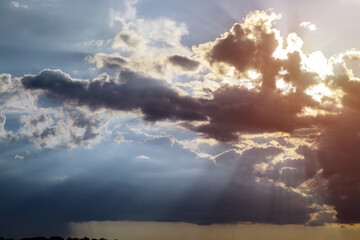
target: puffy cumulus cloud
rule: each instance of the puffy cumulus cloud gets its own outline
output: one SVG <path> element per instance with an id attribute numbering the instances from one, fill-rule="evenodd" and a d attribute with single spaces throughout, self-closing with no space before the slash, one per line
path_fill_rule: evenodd
<path id="1" fill-rule="evenodd" d="M 12 88 L 11 76 L 10 74 L 6 74 L 2 73 L 4 74 L 0 74 L 0 92 L 5 92 L 9 90 L 11 88 Z"/>
<path id="2" fill-rule="evenodd" d="M 0 77 L 1 84 L 0 87 L 0 100 L 1 110 L 4 114 L 15 113 L 27 113 L 31 112 L 36 108 L 37 94 L 25 90 L 22 86 L 21 82 L 21 78 L 13 77 L 9 74 L 1 74 Z"/>
<path id="3" fill-rule="evenodd" d="M 36 147 L 41 148 L 70 147 L 82 146 L 89 147 L 104 137 L 107 133 L 104 131 L 113 114 L 107 114 L 106 111 L 98 112 L 94 112 L 76 107 L 64 106 L 59 105 L 59 101 L 51 96 L 45 97 L 41 91 L 30 92 L 23 87 L 20 78 L 12 78 L 10 74 L 1 74 L 1 89 L 0 94 L 1 112 L 0 136 L 7 141 L 22 141 L 24 140 L 32 142 Z M 104 73 L 93 80 L 100 83 L 108 81 L 108 75 Z M 62 71 L 53 71 L 61 77 Z M 84 81 L 76 80 L 80 83 Z M 11 117 L 9 121 L 8 115 Z"/>
<path id="4" fill-rule="evenodd" d="M 262 86 L 265 88 L 275 88 L 275 76 L 280 70 L 280 64 L 279 60 L 274 58 L 273 54 L 279 45 L 277 38 L 279 32 L 272 27 L 272 22 L 280 16 L 272 13 L 269 14 L 261 11 L 257 11 L 248 15 L 242 24 L 236 23 L 228 33 L 224 33 L 222 37 L 217 39 L 213 42 L 202 44 L 194 48 L 194 51 L 204 58 L 211 66 L 217 69 L 219 73 L 226 74 L 231 68 L 235 68 L 237 74 L 239 75 L 248 70 L 254 69 L 262 74 Z"/>
<path id="5" fill-rule="evenodd" d="M 160 53 L 176 53 L 174 52 L 183 53 L 189 53 L 189 51 L 186 47 L 181 44 L 181 38 L 188 33 L 187 26 L 183 23 L 179 23 L 167 18 L 161 18 L 152 20 L 146 19 L 139 19 L 135 22 L 129 22 L 123 29 L 132 31 L 147 41 L 148 51 L 152 51 Z M 142 54 L 139 51 L 138 54 Z"/>
<path id="6" fill-rule="evenodd" d="M 22 114 L 19 120 L 21 125 L 19 129 L 16 133 L 17 138 L 26 139 L 34 144 L 37 148 L 52 148 L 59 147 L 74 148 L 79 146 L 90 147 L 96 143 L 97 143 L 108 134 L 107 129 L 107 125 L 111 119 L 112 115 L 105 112 L 99 112 L 93 113 L 81 108 L 62 107 L 55 109 L 38 109 L 37 112 L 30 114 Z"/>
<path id="7" fill-rule="evenodd" d="M 152 77 L 164 79 L 170 81 L 175 76 L 179 74 L 188 74 L 197 70 L 200 64 L 193 58 L 193 53 L 185 46 L 181 44 L 181 37 L 188 33 L 186 25 L 166 18 L 150 19 L 145 19 L 137 18 L 135 13 L 132 17 L 127 17 L 121 18 L 122 30 L 114 37 L 112 46 L 115 52 L 111 54 L 99 53 L 92 56 L 88 56 L 87 59 L 90 63 L 95 63 L 97 68 L 103 68 L 108 70 L 119 70 L 125 68 L 135 72 L 145 74 Z M 137 1 L 127 1 L 129 9 L 134 8 Z"/>
<path id="8" fill-rule="evenodd" d="M 145 49 L 147 41 L 136 33 L 137 32 L 131 31 L 122 31 L 114 38 L 113 43 L 113 48 L 121 48 L 127 51 L 142 51 Z"/>
<path id="9" fill-rule="evenodd" d="M 13 77 L 9 74 L 0 74 L 0 133 L 0 137 L 8 141 L 15 141 L 18 137 L 16 133 L 7 125 L 11 125 L 11 120 L 8 119 L 8 115 L 15 115 L 28 114 L 34 111 L 37 107 L 37 93 L 31 93 L 23 88 L 21 83 L 20 78 Z"/>

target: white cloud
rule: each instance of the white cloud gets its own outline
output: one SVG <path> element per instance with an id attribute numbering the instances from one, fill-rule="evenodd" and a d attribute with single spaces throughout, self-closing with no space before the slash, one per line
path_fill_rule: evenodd
<path id="1" fill-rule="evenodd" d="M 0 112 L 0 137 L 5 135 L 6 134 L 6 130 L 4 128 L 6 121 L 6 116 L 4 114 Z"/>
<path id="2" fill-rule="evenodd" d="M 115 69 L 115 75 L 119 74 L 116 69 L 126 68 L 135 72 L 144 74 L 156 78 L 165 79 L 170 82 L 176 75 L 188 74 L 192 71 L 185 71 L 169 63 L 169 57 L 176 55 L 185 57 L 191 59 L 193 53 L 188 47 L 184 46 L 181 42 L 182 37 L 188 33 L 187 26 L 183 23 L 162 17 L 154 19 L 144 19 L 137 16 L 136 4 L 138 0 L 128 0 L 124 2 L 124 7 L 122 11 L 117 11 L 110 8 L 110 14 L 109 28 L 119 27 L 119 31 L 112 41 L 112 47 L 115 51 L 111 54 L 98 53 L 94 56 L 87 57 L 87 60 L 92 63 L 96 63 L 96 68 L 101 68 L 105 65 L 109 65 L 111 69 Z"/>
<path id="3" fill-rule="evenodd" d="M 135 159 L 143 160 L 147 160 L 151 158 L 150 157 L 143 155 L 138 155 L 140 156 L 136 156 Z"/>
<path id="4" fill-rule="evenodd" d="M 310 22 L 301 22 L 299 26 L 305 28 L 306 28 L 311 31 L 313 31 L 317 30 L 317 29 L 316 25 Z"/>
<path id="5" fill-rule="evenodd" d="M 109 23 L 108 24 L 110 28 L 113 28 L 114 27 L 116 23 L 126 24 L 127 21 L 136 19 L 137 11 L 135 5 L 137 2 L 137 0 L 125 0 L 124 5 L 124 11 L 117 11 L 113 9 L 110 9 L 109 19 Z"/>
<path id="6" fill-rule="evenodd" d="M 24 9 L 28 8 L 28 6 L 24 4 L 20 4 L 20 3 L 15 1 L 11 1 L 10 4 L 10 6 L 17 8 L 26 8 Z"/>
<path id="7" fill-rule="evenodd" d="M 14 158 L 14 159 L 18 159 L 23 160 L 24 158 L 24 156 L 16 154 Z"/>
<path id="8" fill-rule="evenodd" d="M 12 87 L 11 76 L 12 75 L 8 74 L 3 73 L 5 74 L 0 74 L 0 92 L 4 92 L 11 88 Z"/>

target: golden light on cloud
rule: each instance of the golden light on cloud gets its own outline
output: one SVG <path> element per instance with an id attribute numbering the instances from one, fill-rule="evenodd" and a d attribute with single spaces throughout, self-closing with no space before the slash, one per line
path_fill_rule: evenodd
<path id="1" fill-rule="evenodd" d="M 260 76 L 261 78 L 261 73 L 258 72 L 254 70 L 248 70 L 247 73 L 247 75 L 250 79 L 255 80 L 259 78 Z"/>
<path id="2" fill-rule="evenodd" d="M 327 75 L 332 75 L 333 73 L 333 69 L 327 58 L 324 56 L 322 52 L 318 51 L 306 55 L 302 55 L 302 60 L 304 69 L 310 72 L 313 72 L 318 74 L 320 78 L 324 79 Z"/>
<path id="3" fill-rule="evenodd" d="M 311 96 L 312 96 L 313 99 L 320 103 L 322 102 L 323 97 L 330 97 L 334 95 L 333 91 L 328 88 L 324 83 L 320 83 L 320 84 L 313 86 L 306 90 L 305 93 Z"/>
<path id="4" fill-rule="evenodd" d="M 296 51 L 301 52 L 301 49 L 303 45 L 303 40 L 295 33 L 290 33 L 287 38 L 287 46 L 286 51 L 287 53 L 291 53 Z"/>
<path id="5" fill-rule="evenodd" d="M 282 94 L 286 94 L 285 95 L 291 92 L 294 92 L 295 91 L 295 87 L 290 83 L 289 82 L 285 82 L 283 78 L 280 79 L 276 81 L 276 85 L 277 89 L 281 90 Z"/>

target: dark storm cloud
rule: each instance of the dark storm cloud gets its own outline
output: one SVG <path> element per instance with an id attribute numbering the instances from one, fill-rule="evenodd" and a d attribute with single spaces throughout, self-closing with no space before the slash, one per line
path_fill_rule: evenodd
<path id="1" fill-rule="evenodd" d="M 201 99 L 188 96 L 182 96 L 162 81 L 150 78 L 128 71 L 123 71 L 120 75 L 120 83 L 113 81 L 76 81 L 60 71 L 45 70 L 34 76 L 27 76 L 22 79 L 23 86 L 27 89 L 36 90 L 44 90 L 47 95 L 68 104 L 86 106 L 93 110 L 104 108 L 126 111 L 140 110 L 144 115 L 144 119 L 149 121 L 170 120 L 200 121 L 208 120 L 208 123 L 195 127 L 188 125 L 192 130 L 203 133 L 209 136 L 222 141 L 229 141 L 237 139 L 237 133 L 245 132 L 249 133 L 282 131 L 289 132 L 295 129 L 311 125 L 310 119 L 298 117 L 297 114 L 301 112 L 303 105 L 312 104 L 311 98 L 303 94 L 295 93 L 287 95 L 280 95 L 275 92 L 266 90 L 258 92 L 234 86 L 224 86 L 215 91 L 212 99 Z"/>
<path id="2" fill-rule="evenodd" d="M 350 78 L 345 65 L 341 64 L 334 65 L 335 74 L 327 79 L 332 88 L 342 89 L 344 94 L 342 98 L 342 102 L 343 108 L 339 114 L 323 119 L 319 123 L 323 129 L 319 144 L 319 148 L 317 154 L 319 164 L 323 171 L 322 176 L 326 181 L 326 196 L 330 204 L 334 206 L 337 213 L 337 221 L 345 223 L 356 223 L 360 222 L 360 209 L 359 205 L 360 197 L 360 174 L 359 176 L 360 168 L 360 129 L 359 125 L 360 119 L 360 100 L 359 96 L 360 84 L 359 82 Z"/>
<path id="3" fill-rule="evenodd" d="M 359 205 L 360 197 L 360 192 L 359 188 L 360 178 L 359 171 L 360 173 L 360 136 L 359 134 L 360 130 L 359 125 L 360 117 L 360 113 L 354 110 L 344 109 L 342 114 L 334 119 L 331 124 L 328 124 L 325 131 L 322 136 L 318 152 L 318 160 L 320 165 L 323 170 L 322 174 L 323 178 L 327 180 L 327 191 L 329 203 L 332 204 L 337 212 L 337 217 L 338 221 L 346 223 L 356 223 L 360 222 L 360 209 Z"/>
<path id="4" fill-rule="evenodd" d="M 168 119 L 179 120 L 206 120 L 205 116 L 201 111 L 201 103 L 196 99 L 186 96 L 181 96 L 162 81 L 150 78 L 146 78 L 128 71 L 123 71 L 120 76 L 122 83 L 117 83 L 113 81 L 104 82 L 102 81 L 94 81 L 90 83 L 86 81 L 75 81 L 65 74 L 60 71 L 54 71 L 46 70 L 35 76 L 27 76 L 22 79 L 23 86 L 28 89 L 41 89 L 46 91 L 50 95 L 57 98 L 62 101 L 72 103 L 78 105 L 84 105 L 94 110 L 100 108 L 108 108 L 118 110 L 130 111 L 140 109 L 146 120 L 153 121 Z"/>
<path id="5" fill-rule="evenodd" d="M 289 132 L 293 130 L 311 125 L 311 119 L 298 117 L 297 114 L 301 112 L 302 107 L 307 103 L 312 104 L 310 97 L 295 93 L 284 96 L 268 90 L 258 92 L 242 88 L 227 86 L 216 90 L 213 94 L 213 99 L 208 101 L 208 110 L 210 118 L 210 123 L 197 127 L 196 131 L 205 133 L 214 138 L 224 141 L 234 140 L 237 139 L 236 133 L 243 132 L 247 133 L 274 132 L 278 131 Z"/>
<path id="6" fill-rule="evenodd" d="M 193 71 L 197 69 L 200 63 L 198 62 L 183 56 L 175 55 L 168 58 L 169 62 L 174 65 L 177 66 L 181 67 L 183 70 L 188 71 Z"/>

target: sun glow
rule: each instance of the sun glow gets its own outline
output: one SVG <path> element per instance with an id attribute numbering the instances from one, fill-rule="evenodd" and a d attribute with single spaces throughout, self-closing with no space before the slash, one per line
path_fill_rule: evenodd
<path id="1" fill-rule="evenodd" d="M 241 74 L 237 73 L 234 67 L 233 67 L 228 70 L 226 74 L 223 78 L 223 82 L 230 85 L 236 85 L 244 87 L 248 89 L 253 89 L 259 87 L 259 78 L 260 80 L 262 76 L 263 75 L 255 70 L 251 69 L 246 72 Z"/>
<path id="2" fill-rule="evenodd" d="M 291 92 L 295 91 L 295 87 L 290 83 L 284 81 L 284 79 L 280 79 L 276 81 L 276 85 L 277 89 L 281 90 L 282 94 L 286 94 L 285 95 Z"/>
<path id="3" fill-rule="evenodd" d="M 331 75 L 333 73 L 333 69 L 327 58 L 324 56 L 322 52 L 318 51 L 316 51 L 306 56 L 302 56 L 302 60 L 303 66 L 307 71 L 313 72 L 318 74 L 321 79 L 324 79 L 327 75 Z"/>
<path id="4" fill-rule="evenodd" d="M 332 91 L 323 83 L 319 83 L 321 84 L 316 85 L 312 87 L 311 87 L 304 92 L 309 95 L 315 100 L 320 103 L 323 101 L 323 97 L 330 97 L 334 95 L 333 91 Z"/>
<path id="5" fill-rule="evenodd" d="M 261 74 L 254 70 L 249 70 L 247 73 L 248 78 L 253 79 L 251 80 L 255 80 L 259 78 L 260 76 L 261 78 Z"/>
<path id="6" fill-rule="evenodd" d="M 288 53 L 292 53 L 296 51 L 300 53 L 302 53 L 301 49 L 303 45 L 303 42 L 301 38 L 295 33 L 290 33 L 287 38 L 286 43 L 286 49 L 284 49 L 283 38 L 281 37 L 277 37 L 278 43 L 279 45 L 275 51 L 274 50 L 273 57 L 276 59 L 280 59 L 284 60 L 288 58 L 288 56 L 287 58 Z"/>

